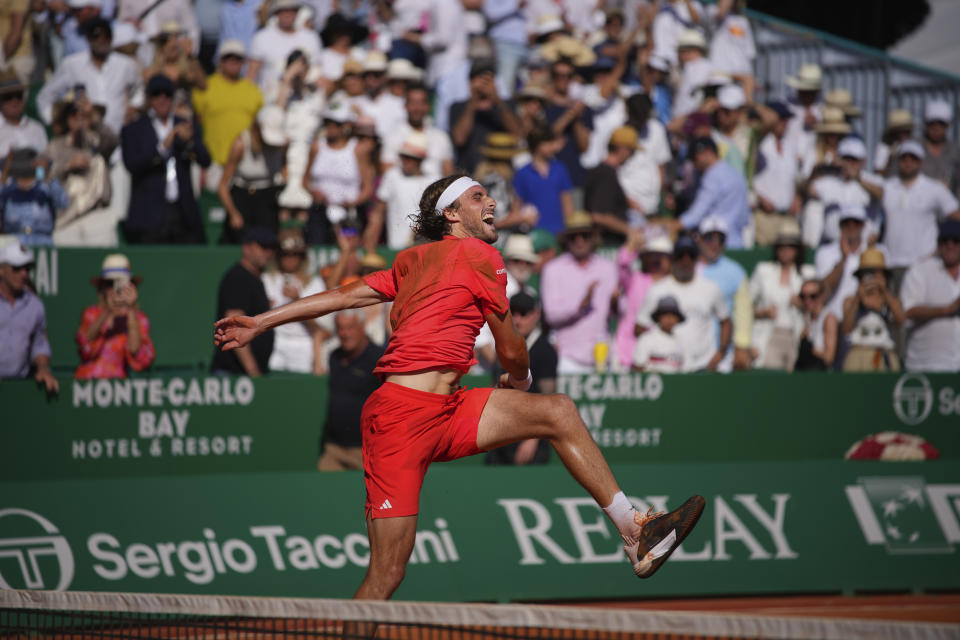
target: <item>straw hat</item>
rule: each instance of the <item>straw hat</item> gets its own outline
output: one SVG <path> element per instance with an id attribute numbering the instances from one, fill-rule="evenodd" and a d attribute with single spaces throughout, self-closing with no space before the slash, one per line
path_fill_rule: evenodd
<path id="1" fill-rule="evenodd" d="M 908 109 L 898 108 L 889 112 L 886 128 L 888 131 L 898 129 L 907 129 L 911 130 L 914 128 L 915 124 L 912 113 Z"/>
<path id="2" fill-rule="evenodd" d="M 169 20 L 162 23 L 159 30 L 154 38 L 158 38 L 183 35 L 185 31 L 179 22 L 175 20 Z"/>
<path id="3" fill-rule="evenodd" d="M 789 76 L 785 79 L 787 85 L 799 91 L 815 91 L 820 90 L 822 83 L 822 71 L 819 65 L 815 64 L 804 64 L 799 69 L 796 76 Z"/>
<path id="4" fill-rule="evenodd" d="M 803 242 L 800 227 L 796 220 L 789 218 L 783 220 L 781 224 L 774 242 L 774 247 L 783 246 L 792 246 L 802 248 Z"/>
<path id="5" fill-rule="evenodd" d="M 815 130 L 816 134 L 835 134 L 846 135 L 852 133 L 852 127 L 846 120 L 844 111 L 838 107 L 824 106 L 822 121 L 816 125 Z"/>
<path id="6" fill-rule="evenodd" d="M 684 29 L 677 35 L 677 49 L 681 49 L 694 48 L 706 51 L 708 47 L 706 39 L 703 33 L 696 29 Z"/>
<path id="7" fill-rule="evenodd" d="M 409 61 L 409 60 L 399 58 L 389 61 L 387 67 L 387 80 L 418 81 L 423 79 L 424 72 Z"/>
<path id="8" fill-rule="evenodd" d="M 844 88 L 834 88 L 827 92 L 824 98 L 825 105 L 841 109 L 847 117 L 858 117 L 862 115 L 862 110 L 853 105 L 853 100 L 850 91 Z"/>
<path id="9" fill-rule="evenodd" d="M 12 67 L 8 67 L 0 70 L 0 95 L 12 93 L 23 92 L 27 87 L 21 80 Z"/>
<path id="10" fill-rule="evenodd" d="M 613 131 L 609 140 L 609 145 L 625 146 L 631 149 L 640 149 L 638 133 L 634 127 L 628 125 L 624 125 Z"/>
<path id="11" fill-rule="evenodd" d="M 567 59 L 576 67 L 589 67 L 595 63 L 597 56 L 591 49 L 575 38 L 568 36 L 558 36 L 540 47 L 540 54 L 543 58 L 552 63 L 562 59 Z"/>
<path id="12" fill-rule="evenodd" d="M 517 99 L 538 99 L 542 101 L 547 100 L 547 94 L 542 85 L 537 84 L 527 83 L 517 94 Z"/>
<path id="13" fill-rule="evenodd" d="M 402 155 L 423 160 L 428 154 L 428 137 L 424 132 L 411 130 L 405 139 L 398 153 Z"/>
<path id="14" fill-rule="evenodd" d="M 878 270 L 883 271 L 889 281 L 892 272 L 887 268 L 884 255 L 880 250 L 871 247 L 865 250 L 860 256 L 859 267 L 854 273 L 854 277 L 861 278 L 866 272 Z"/>
<path id="15" fill-rule="evenodd" d="M 99 275 L 91 278 L 90 282 L 94 287 L 98 288 L 107 283 L 112 284 L 117 280 L 128 281 L 138 284 L 144 279 L 139 275 L 132 275 L 129 259 L 123 254 L 117 253 L 107 255 L 102 262 L 101 271 Z"/>
<path id="16" fill-rule="evenodd" d="M 496 132 L 488 134 L 485 141 L 487 143 L 479 149 L 481 154 L 488 158 L 498 160 L 509 160 L 519 153 L 517 137 L 508 133 Z"/>
<path id="17" fill-rule="evenodd" d="M 558 234 L 562 243 L 569 235 L 577 232 L 588 231 L 595 231 L 594 223 L 590 215 L 586 212 L 582 210 L 576 210 L 566 220 L 565 228 Z"/>
<path id="18" fill-rule="evenodd" d="M 667 235 L 656 235 L 648 241 L 645 244 L 642 251 L 643 254 L 661 254 L 669 256 L 673 254 L 673 243 Z"/>
<path id="19" fill-rule="evenodd" d="M 564 31 L 566 27 L 561 16 L 554 14 L 543 14 L 538 20 L 535 29 L 535 33 L 537 37 L 542 37 L 560 31 Z"/>
<path id="20" fill-rule="evenodd" d="M 508 237 L 504 247 L 503 255 L 506 260 L 520 260 L 536 264 L 540 260 L 534 248 L 534 244 L 532 239 L 529 235 L 518 233 L 514 233 Z"/>

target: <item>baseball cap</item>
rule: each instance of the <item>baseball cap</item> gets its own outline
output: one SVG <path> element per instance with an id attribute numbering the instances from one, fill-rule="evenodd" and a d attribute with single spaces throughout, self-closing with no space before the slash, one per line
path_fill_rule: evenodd
<path id="1" fill-rule="evenodd" d="M 864 223 L 867 219 L 866 210 L 862 205 L 845 205 L 840 208 L 839 215 L 839 221 L 842 222 L 846 220 L 856 220 Z"/>
<path id="2" fill-rule="evenodd" d="M 666 295 L 658 300 L 657 304 L 654 310 L 651 314 L 651 318 L 655 321 L 662 315 L 666 313 L 671 313 L 677 316 L 680 322 L 685 321 L 685 316 L 681 311 L 678 302 L 674 296 Z"/>
<path id="3" fill-rule="evenodd" d="M 788 105 L 780 101 L 770 101 L 765 105 L 770 109 L 776 113 L 780 119 L 789 120 L 793 115 Z"/>
<path id="4" fill-rule="evenodd" d="M 323 113 L 323 120 L 328 120 L 340 123 L 346 123 L 354 121 L 354 114 L 347 103 L 338 101 L 329 104 Z"/>
<path id="5" fill-rule="evenodd" d="M 674 249 L 673 244 L 668 236 L 664 235 L 657 235 L 646 242 L 642 253 L 654 253 L 667 255 L 671 255 Z"/>
<path id="6" fill-rule="evenodd" d="M 170 78 L 163 74 L 156 74 L 149 79 L 146 88 L 146 92 L 148 96 L 153 96 L 162 94 L 172 96 L 175 90 L 175 84 Z"/>
<path id="7" fill-rule="evenodd" d="M 691 157 L 694 156 L 702 151 L 710 150 L 714 153 L 718 152 L 716 143 L 714 142 L 712 138 L 704 136 L 705 137 L 699 137 L 692 141 L 689 151 Z"/>
<path id="8" fill-rule="evenodd" d="M 88 39 L 94 39 L 104 34 L 108 36 L 112 42 L 113 31 L 111 23 L 104 18 L 97 16 L 82 23 L 80 28 Z"/>
<path id="9" fill-rule="evenodd" d="M 8 264 L 14 267 L 20 267 L 34 264 L 34 259 L 33 254 L 19 240 L 12 240 L 1 246 L 0 247 L 0 264 Z"/>
<path id="10" fill-rule="evenodd" d="M 658 70 L 664 73 L 669 73 L 670 69 L 670 61 L 666 58 L 659 55 L 653 54 L 648 57 L 647 66 L 653 69 Z"/>
<path id="11" fill-rule="evenodd" d="M 683 29 L 677 36 L 677 49 L 690 48 L 697 48 L 703 50 L 707 50 L 707 43 L 704 34 L 700 31 L 696 29 Z"/>
<path id="12" fill-rule="evenodd" d="M 256 243 L 264 247 L 275 247 L 277 244 L 277 238 L 275 233 L 269 228 L 261 226 L 251 226 L 246 229 L 243 236 L 243 244 Z"/>
<path id="13" fill-rule="evenodd" d="M 729 228 L 726 222 L 718 216 L 714 215 L 709 215 L 701 223 L 699 227 L 700 234 L 704 235 L 708 233 L 717 232 L 721 233 L 725 236 L 728 235 Z"/>
<path id="14" fill-rule="evenodd" d="M 245 58 L 246 56 L 246 48 L 242 40 L 236 39 L 226 39 L 221 44 L 218 53 L 218 58 L 222 58 L 230 55 Z"/>
<path id="15" fill-rule="evenodd" d="M 742 88 L 738 85 L 733 84 L 729 84 L 721 87 L 718 91 L 717 96 L 719 104 L 722 108 L 731 110 L 743 107 L 746 103 L 746 97 Z"/>
<path id="16" fill-rule="evenodd" d="M 931 122 L 939 122 L 950 123 L 953 118 L 953 113 L 950 104 L 941 100 L 934 100 L 926 103 L 924 114 L 924 121 L 928 123 Z"/>
<path id="17" fill-rule="evenodd" d="M 699 256 L 699 249 L 696 243 L 691 236 L 687 235 L 680 236 L 674 244 L 673 253 L 674 257 L 680 257 L 682 254 L 691 253 L 695 256 Z"/>
<path id="18" fill-rule="evenodd" d="M 865 144 L 859 137 L 849 136 L 842 139 L 838 146 L 838 154 L 841 158 L 846 157 L 851 157 L 860 160 L 865 160 L 867 152 Z"/>
<path id="19" fill-rule="evenodd" d="M 525 314 L 540 308 L 540 304 L 538 299 L 529 293 L 522 291 L 513 295 L 510 299 L 510 309 L 512 313 Z"/>
<path id="20" fill-rule="evenodd" d="M 925 156 L 924 148 L 920 143 L 915 140 L 906 140 L 900 144 L 898 151 L 898 157 L 905 155 L 912 155 L 917 158 L 922 160 Z"/>
<path id="21" fill-rule="evenodd" d="M 519 260 L 534 263 L 539 262 L 539 257 L 536 252 L 532 238 L 528 235 L 520 233 L 513 233 L 508 237 L 503 250 L 503 255 L 506 260 Z"/>
<path id="22" fill-rule="evenodd" d="M 472 79 L 486 73 L 495 74 L 496 70 L 495 64 L 492 59 L 482 58 L 473 62 L 469 72 L 469 78 Z"/>
<path id="23" fill-rule="evenodd" d="M 960 240 L 960 220 L 952 219 L 948 219 L 940 224 L 938 232 L 938 241 L 942 241 L 948 239 L 953 239 Z"/>
<path id="24" fill-rule="evenodd" d="M 427 135 L 423 132 L 411 130 L 406 137 L 398 153 L 402 155 L 423 160 L 428 154 L 428 149 L 429 143 Z"/>

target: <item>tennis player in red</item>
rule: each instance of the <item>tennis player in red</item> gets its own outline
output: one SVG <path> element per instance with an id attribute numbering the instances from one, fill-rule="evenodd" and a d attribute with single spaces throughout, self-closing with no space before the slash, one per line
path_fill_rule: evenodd
<path id="1" fill-rule="evenodd" d="M 506 273 L 501 256 L 491 245 L 499 235 L 493 224 L 496 203 L 479 183 L 466 176 L 452 175 L 435 182 L 424 191 L 414 225 L 417 234 L 430 242 L 399 252 L 391 269 L 368 275 L 363 280 L 299 300 L 254 317 L 234 316 L 217 321 L 214 342 L 226 351 L 244 346 L 263 331 L 281 324 L 306 320 L 344 309 L 394 301 L 391 317 L 393 333 L 375 371 L 385 382 L 366 402 L 362 416 L 367 521 L 371 555 L 368 570 L 355 598 L 388 599 L 402 581 L 415 541 L 420 488 L 430 462 L 456 459 L 529 438 L 548 439 L 571 474 L 606 512 L 625 541 L 624 549 L 638 577 L 648 578 L 661 566 L 696 524 L 705 505 L 702 496 L 693 496 L 671 513 L 638 513 L 622 491 L 580 417 L 575 404 L 565 395 L 525 394 L 532 381 L 525 340 L 514 330 L 505 293 Z M 498 359 L 505 371 L 497 389 L 462 389 L 458 382 L 474 363 L 473 343 L 485 321 L 494 335 Z"/>

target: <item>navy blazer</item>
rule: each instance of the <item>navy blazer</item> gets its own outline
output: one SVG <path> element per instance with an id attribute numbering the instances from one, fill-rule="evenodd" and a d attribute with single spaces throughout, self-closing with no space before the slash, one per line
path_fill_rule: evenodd
<path id="1" fill-rule="evenodd" d="M 142 231 L 157 229 L 164 222 L 166 202 L 166 159 L 158 150 L 158 139 L 149 115 L 144 114 L 121 129 L 121 146 L 123 162 L 131 175 L 131 193 L 127 219 L 125 225 L 129 231 Z M 196 161 L 202 168 L 211 165 L 211 158 L 202 140 L 202 133 L 198 123 L 194 119 L 192 139 L 186 142 L 175 136 L 171 151 L 176 160 L 176 167 L 179 195 L 178 202 L 184 227 L 199 238 L 203 238 L 203 224 L 198 204 L 194 195 L 189 166 Z M 182 118 L 174 117 L 175 124 L 186 121 Z"/>

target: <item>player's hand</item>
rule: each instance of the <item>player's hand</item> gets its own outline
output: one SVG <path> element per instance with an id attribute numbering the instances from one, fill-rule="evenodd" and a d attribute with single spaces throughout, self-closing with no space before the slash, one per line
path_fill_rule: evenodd
<path id="1" fill-rule="evenodd" d="M 506 389 L 511 389 L 512 387 L 509 382 L 509 373 L 504 373 L 499 377 L 497 388 Z"/>
<path id="2" fill-rule="evenodd" d="M 248 316 L 231 316 L 215 322 L 214 343 L 224 351 L 229 351 L 246 346 L 260 333 L 257 320 Z"/>

